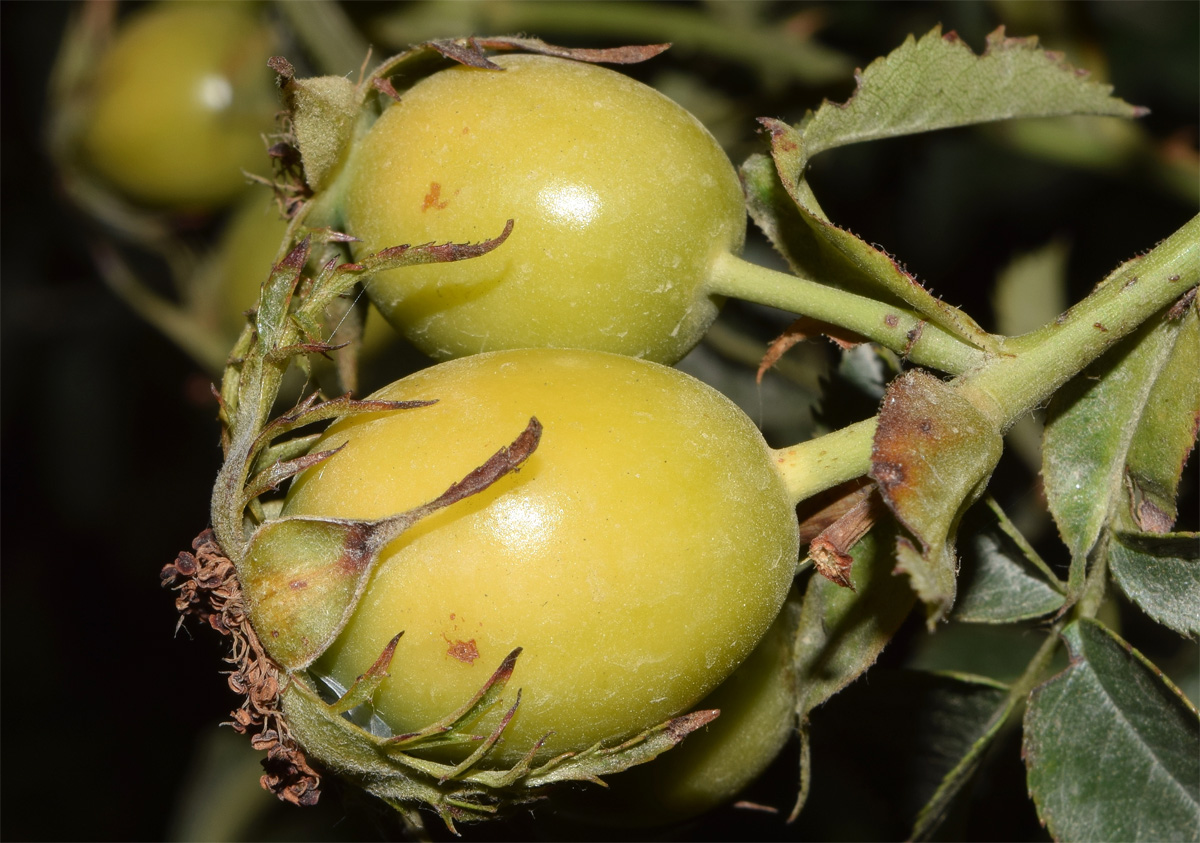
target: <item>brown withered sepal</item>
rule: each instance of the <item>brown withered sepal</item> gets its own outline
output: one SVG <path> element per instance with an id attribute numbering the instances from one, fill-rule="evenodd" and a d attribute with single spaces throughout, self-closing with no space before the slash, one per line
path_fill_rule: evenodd
<path id="1" fill-rule="evenodd" d="M 180 614 L 179 626 L 190 616 L 199 618 L 221 634 L 232 637 L 231 654 L 224 660 L 234 666 L 228 673 L 228 686 L 244 700 L 231 714 L 230 725 L 240 734 L 249 734 L 253 749 L 268 752 L 262 763 L 265 773 L 260 779 L 261 786 L 282 800 L 303 806 L 316 805 L 320 794 L 321 774 L 311 766 L 305 754 L 293 738 L 279 708 L 279 697 L 284 674 L 280 667 L 269 657 L 247 619 L 242 591 L 233 563 L 225 556 L 209 528 L 193 539 L 192 552 L 182 551 L 174 562 L 164 566 L 160 575 L 162 585 L 177 591 L 176 607 Z"/>

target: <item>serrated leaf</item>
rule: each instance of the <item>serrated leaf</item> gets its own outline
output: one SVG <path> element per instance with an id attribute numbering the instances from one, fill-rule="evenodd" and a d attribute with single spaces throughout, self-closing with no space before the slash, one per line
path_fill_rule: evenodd
<path id="1" fill-rule="evenodd" d="M 982 502 L 968 511 L 959 534 L 968 537 L 959 544 L 962 557 L 957 599 L 950 618 L 971 623 L 1010 623 L 1051 614 L 1064 606 L 1065 599 L 1055 578 L 1047 579 L 1048 570 L 1031 546 L 1018 539 L 1015 529 L 991 499 L 985 507 Z"/>
<path id="2" fill-rule="evenodd" d="M 781 185 L 792 198 L 811 234 L 799 233 L 794 212 L 783 207 L 779 193 L 769 185 L 761 160 L 751 159 L 745 167 L 751 215 L 799 273 L 854 290 L 868 284 L 877 296 L 881 291 L 910 306 L 925 319 L 963 341 L 987 351 L 996 351 L 996 342 L 963 312 L 934 297 L 888 254 L 832 224 L 819 207 L 804 177 L 810 158 L 825 150 L 853 143 L 1004 119 L 1071 114 L 1096 114 L 1134 117 L 1143 112 L 1111 96 L 1111 87 L 1090 82 L 1055 55 L 1038 49 L 1036 39 L 1008 39 L 1000 29 L 990 35 L 985 53 L 978 57 L 952 33 L 943 37 L 938 27 L 917 41 L 911 37 L 898 49 L 873 63 L 859 77 L 855 94 L 843 105 L 827 103 L 794 127 L 767 118 L 760 121 L 771 133 L 772 154 Z M 830 252 L 840 253 L 842 260 L 831 260 Z"/>
<path id="3" fill-rule="evenodd" d="M 1110 518 L 1116 516 L 1119 523 L 1134 523 L 1125 485 L 1129 459 L 1136 441 L 1147 436 L 1146 447 L 1154 447 L 1149 438 L 1159 434 L 1166 422 L 1149 405 L 1157 379 L 1165 375 L 1174 384 L 1173 364 L 1175 347 L 1182 335 L 1183 320 L 1151 319 L 1076 378 L 1067 383 L 1053 398 L 1048 409 L 1043 451 L 1043 477 L 1048 504 L 1063 539 L 1071 553 L 1070 594 L 1078 594 L 1082 586 L 1087 559 Z M 1193 417 L 1174 417 L 1175 428 L 1194 424 Z M 1178 403 L 1167 404 L 1178 412 Z M 1178 455 L 1169 458 L 1173 465 Z"/>
<path id="4" fill-rule="evenodd" d="M 877 482 L 881 495 L 898 520 L 922 545 L 918 548 L 904 536 L 897 540 L 897 569 L 908 574 L 913 588 L 926 606 L 930 626 L 947 615 L 955 600 L 957 567 L 954 541 L 960 515 L 982 492 L 1003 449 L 1002 438 L 985 416 L 951 385 L 919 370 L 912 370 L 890 383 L 882 404 L 872 450 L 870 477 Z"/>
<path id="5" fill-rule="evenodd" d="M 821 750 L 833 743 L 850 758 L 871 759 L 860 768 L 867 779 L 859 784 L 874 807 L 876 799 L 886 800 L 886 810 L 902 822 L 911 822 L 940 790 L 947 803 L 953 794 L 945 792 L 947 778 L 953 774 L 958 787 L 968 780 L 976 766 L 964 767 L 964 759 L 978 757 L 980 747 L 986 747 L 1002 723 L 1007 687 L 983 677 L 909 670 L 876 670 L 863 682 L 853 685 L 813 716 L 814 740 L 819 740 Z M 816 775 L 820 777 L 822 754 L 816 753 Z"/>
<path id="6" fill-rule="evenodd" d="M 1159 534 L 1117 532 L 1109 548 L 1109 564 L 1113 577 L 1127 597 L 1157 622 L 1185 636 L 1195 639 L 1200 638 L 1200 535 L 1193 533 Z"/>
<path id="7" fill-rule="evenodd" d="M 1148 397 L 1126 461 L 1126 473 L 1131 493 L 1134 520 L 1143 531 L 1166 532 L 1172 529 L 1176 516 L 1176 500 L 1179 481 L 1190 453 L 1195 446 L 1200 419 L 1200 315 L 1194 299 L 1181 314 L 1177 335 L 1168 359 L 1164 361 Z"/>
<path id="8" fill-rule="evenodd" d="M 1200 841 L 1200 719 L 1195 708 L 1140 653 L 1096 621 L 1084 619 L 1070 625 L 1062 634 L 1071 650 L 1072 666 L 1033 691 L 1025 717 L 1024 753 L 1030 791 L 1043 822 L 1056 839 L 1086 841 Z"/>
<path id="9" fill-rule="evenodd" d="M 1007 38 L 1002 27 L 988 35 L 985 52 L 978 56 L 953 32 L 943 35 L 939 25 L 918 40 L 910 35 L 901 47 L 873 62 L 858 77 L 856 91 L 844 105 L 826 103 L 803 124 L 805 154 L 808 159 L 822 151 L 852 143 L 1006 119 L 1084 114 L 1133 118 L 1147 112 L 1110 95 L 1113 87 L 1087 80 L 1087 74 L 1067 64 L 1060 55 L 1040 49 L 1036 37 Z"/>

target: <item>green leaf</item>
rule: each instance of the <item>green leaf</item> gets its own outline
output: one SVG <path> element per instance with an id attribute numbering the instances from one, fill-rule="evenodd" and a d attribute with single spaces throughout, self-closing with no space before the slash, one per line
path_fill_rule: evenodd
<path id="1" fill-rule="evenodd" d="M 884 397 L 872 449 L 870 476 L 878 483 L 881 495 L 901 523 L 921 544 L 920 550 L 904 536 L 897 540 L 897 570 L 908 573 L 913 589 L 926 605 L 930 626 L 947 615 L 955 600 L 957 565 L 954 540 L 961 512 L 981 494 L 1002 451 L 1002 439 L 983 414 L 950 385 L 918 369 L 893 380 Z"/>
<path id="2" fill-rule="evenodd" d="M 1126 596 L 1157 622 L 1185 636 L 1195 639 L 1200 638 L 1200 536 L 1192 533 L 1158 534 L 1118 532 L 1110 546 L 1109 566 L 1114 578 Z"/>
<path id="3" fill-rule="evenodd" d="M 1164 361 L 1147 399 L 1141 420 L 1129 450 L 1126 473 L 1132 494 L 1134 519 L 1142 530 L 1161 533 L 1172 529 L 1176 516 L 1176 499 L 1179 481 L 1189 454 L 1195 445 L 1200 416 L 1200 315 L 1194 300 L 1184 310 L 1179 322 L 1178 333 L 1168 359 Z"/>
<path id="4" fill-rule="evenodd" d="M 1061 55 L 1041 50 L 1035 37 L 1007 38 L 1002 27 L 989 35 L 985 52 L 978 56 L 952 32 L 943 36 L 939 25 L 917 41 L 910 35 L 903 45 L 885 57 L 875 60 L 859 75 L 857 89 L 846 104 L 826 103 L 802 124 L 806 160 L 825 150 L 858 142 L 1007 119 L 1081 114 L 1104 115 L 1129 118 L 1145 115 L 1146 111 L 1111 96 L 1112 87 L 1087 80 L 1086 75 L 1062 60 Z"/>
<path id="5" fill-rule="evenodd" d="M 1182 405 L 1194 401 L 1197 393 L 1184 394 L 1186 401 L 1165 400 L 1165 408 L 1152 408 L 1158 380 L 1171 389 L 1179 389 L 1180 378 L 1193 376 L 1178 369 L 1190 359 L 1187 352 L 1176 353 L 1176 345 L 1193 343 L 1194 310 L 1186 319 L 1153 318 L 1063 388 L 1052 399 L 1048 413 L 1043 453 L 1043 474 L 1047 500 L 1062 537 L 1071 552 L 1070 592 L 1074 597 L 1082 587 L 1087 559 L 1111 518 L 1127 528 L 1139 522 L 1125 492 L 1131 457 L 1137 453 L 1140 478 L 1160 477 L 1174 471 L 1169 508 L 1174 513 L 1173 493 L 1183 466 L 1178 447 L 1166 447 L 1166 458 L 1149 453 L 1164 442 L 1179 442 L 1179 431 L 1187 430 L 1194 436 L 1195 412 Z"/>
<path id="6" fill-rule="evenodd" d="M 1025 718 L 1024 755 L 1028 771 L 1029 788 L 1043 822 L 1055 839 L 1111 841 L 1200 840 L 1200 719 L 1195 708 L 1143 656 L 1096 621 L 1080 620 L 1063 631 L 1072 655 L 1071 667 L 1033 691 Z"/>
<path id="7" fill-rule="evenodd" d="M 989 498 L 986 504 L 972 507 L 965 516 L 960 534 L 968 537 L 960 546 L 962 556 L 958 597 L 951 616 L 953 620 L 975 623 L 1009 623 L 1047 615 L 1060 609 L 1065 603 L 1061 585 L 1033 549 L 1023 539 L 996 504 Z"/>
<path id="8" fill-rule="evenodd" d="M 853 685 L 833 701 L 813 718 L 814 739 L 820 739 L 822 747 L 833 741 L 850 757 L 873 760 L 864 772 L 869 779 L 859 785 L 874 798 L 883 799 L 902 822 L 911 820 L 940 793 L 946 806 L 978 764 L 963 765 L 965 757 L 977 762 L 1002 723 L 1008 689 L 992 680 L 961 674 L 942 674 L 911 670 L 874 670 L 867 681 Z M 947 788 L 946 780 L 953 779 L 953 788 Z M 937 823 L 928 820 L 930 830 Z M 817 774 L 821 774 L 819 754 Z"/>
<path id="9" fill-rule="evenodd" d="M 1017 256 L 998 276 L 992 296 L 992 302 L 998 333 L 1008 336 L 1021 335 L 1041 327 L 1066 310 L 1067 304 L 1066 284 L 1069 247 L 1064 241 L 1056 239 L 1033 251 Z"/>

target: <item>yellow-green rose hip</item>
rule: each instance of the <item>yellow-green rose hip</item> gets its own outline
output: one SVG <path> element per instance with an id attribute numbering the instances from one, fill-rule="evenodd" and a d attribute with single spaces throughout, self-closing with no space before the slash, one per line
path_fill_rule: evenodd
<path id="1" fill-rule="evenodd" d="M 458 66 L 423 79 L 387 108 L 351 154 L 340 202 L 347 231 L 362 240 L 362 253 L 404 243 L 479 241 L 497 236 L 510 218 L 516 225 L 506 243 L 488 255 L 459 263 L 417 267 L 382 274 L 367 284 L 369 295 L 385 316 L 425 352 L 439 359 L 514 347 L 574 347 L 616 352 L 671 363 L 691 349 L 716 315 L 720 299 L 703 289 L 717 255 L 740 252 L 746 228 L 740 179 L 715 139 L 689 112 L 656 91 L 620 73 L 593 65 L 545 56 L 515 55 L 493 58 L 503 71 Z"/>
<path id="2" fill-rule="evenodd" d="M 364 519 L 390 516 L 434 498 L 520 432 L 533 415 L 544 425 L 539 447 L 517 473 L 421 522 L 387 546 L 348 625 L 315 667 L 347 688 L 372 665 L 393 635 L 404 632 L 374 704 L 377 715 L 397 734 L 425 727 L 464 705 L 514 647 L 524 648 L 502 700 L 474 730 L 485 735 L 522 690 L 519 709 L 489 765 L 513 764 L 550 731 L 542 757 L 634 735 L 692 708 L 736 669 L 768 630 L 788 592 L 798 557 L 798 530 L 792 501 L 762 436 L 745 414 L 720 393 L 675 369 L 623 356 L 586 351 L 522 350 L 473 356 L 437 365 L 393 384 L 374 396 L 393 400 L 438 399 L 431 407 L 346 420 L 333 426 L 314 449 L 345 448 L 298 477 L 282 514 Z"/>

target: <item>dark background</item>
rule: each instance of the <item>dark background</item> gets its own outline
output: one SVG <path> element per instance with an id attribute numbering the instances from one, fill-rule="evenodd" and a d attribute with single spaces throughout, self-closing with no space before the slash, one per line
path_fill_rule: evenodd
<path id="1" fill-rule="evenodd" d="M 0 836 L 7 840 L 54 839 L 157 840 L 169 836 L 203 746 L 235 701 L 217 672 L 224 644 L 197 626 L 176 635 L 172 596 L 158 587 L 158 571 L 205 526 L 209 488 L 219 464 L 218 431 L 204 373 L 112 296 L 93 272 L 86 248 L 87 224 L 61 201 L 41 145 L 46 79 L 69 7 L 68 3 L 1 3 L 2 206 L 0 458 L 2 462 L 2 635 Z M 1121 260 L 1149 247 L 1196 213 L 1195 205 L 1159 190 L 1142 172 L 1090 173 L 1024 157 L 964 131 L 890 142 L 830 159 L 812 178 L 830 217 L 897 255 L 921 278 L 989 326 L 986 291 L 996 271 L 1017 251 L 1035 248 L 1057 234 L 1074 243 L 1070 274 L 1075 299 Z M 1050 47 L 1085 44 L 1106 56 L 1118 96 L 1153 109 L 1143 125 L 1159 140 L 1171 137 L 1194 152 L 1200 103 L 1199 4 L 1183 2 L 1065 3 L 1061 31 L 1042 38 Z M 825 6 L 821 41 L 848 52 L 861 65 L 941 21 L 978 51 L 1008 6 L 966 3 L 844 3 Z M 904 834 L 883 802 L 856 804 L 854 791 L 825 793 L 795 827 L 768 815 L 725 812 L 713 821 L 677 832 L 681 839 L 888 837 Z M 393 835 L 389 820 L 351 819 L 336 795 L 309 813 L 275 807 L 243 832 L 252 837 L 329 839 Z M 1023 797 L 1015 746 L 1007 746 L 1009 761 L 997 767 L 994 804 L 1007 807 L 959 828 L 976 840 L 1042 835 Z M 772 115 L 794 120 L 825 96 L 843 100 L 852 87 L 848 80 L 827 90 L 791 89 L 775 96 Z M 787 806 L 794 752 L 780 762 L 762 798 Z M 753 83 L 744 72 L 717 64 L 699 70 L 727 87 Z M 519 819 L 514 826 L 470 829 L 469 840 L 534 833 Z M 1142 647 L 1172 647 L 1148 630 Z M 760 144 L 748 124 L 744 145 Z M 781 5 L 780 15 L 809 6 Z"/>

